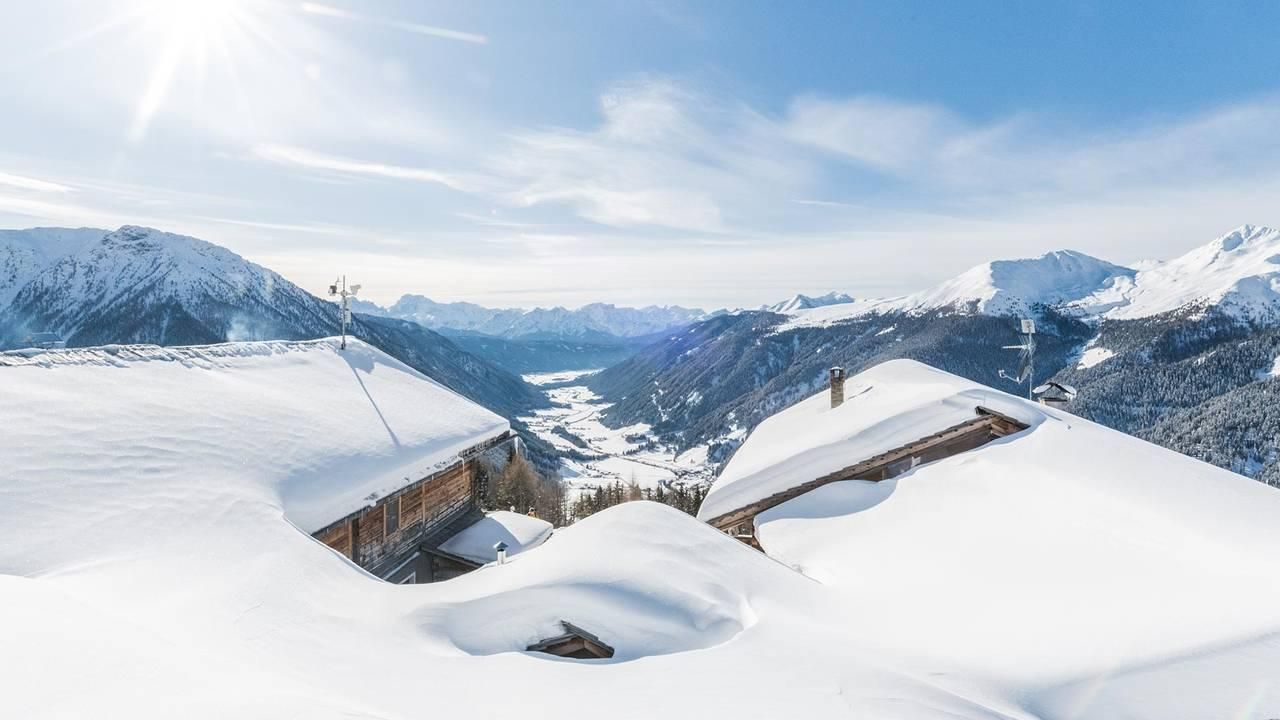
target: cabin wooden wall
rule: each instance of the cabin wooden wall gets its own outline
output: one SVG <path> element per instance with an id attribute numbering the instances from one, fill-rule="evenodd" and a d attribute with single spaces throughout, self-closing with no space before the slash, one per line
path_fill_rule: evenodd
<path id="1" fill-rule="evenodd" d="M 513 435 L 506 433 L 483 442 L 463 453 L 457 463 L 427 476 L 361 510 L 351 514 L 314 533 L 314 537 L 367 570 L 385 578 L 407 574 L 410 570 L 404 564 L 419 555 L 425 541 L 440 542 L 440 532 L 467 513 L 482 508 L 485 486 L 492 468 L 504 465 L 519 448 L 511 443 Z M 417 582 L 427 581 L 431 573 L 424 570 Z"/>
<path id="2" fill-rule="evenodd" d="M 474 458 L 430 476 L 398 492 L 381 499 L 374 505 L 357 512 L 317 532 L 314 537 L 363 567 L 368 568 L 389 557 L 414 550 L 424 535 L 478 500 L 477 472 L 479 463 Z"/>

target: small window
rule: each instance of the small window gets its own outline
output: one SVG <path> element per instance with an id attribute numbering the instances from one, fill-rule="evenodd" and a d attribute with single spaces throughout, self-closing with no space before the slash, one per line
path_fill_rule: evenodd
<path id="1" fill-rule="evenodd" d="M 399 502 L 400 498 L 396 497 L 386 504 L 385 522 L 386 534 L 390 535 L 396 532 L 399 526 Z"/>

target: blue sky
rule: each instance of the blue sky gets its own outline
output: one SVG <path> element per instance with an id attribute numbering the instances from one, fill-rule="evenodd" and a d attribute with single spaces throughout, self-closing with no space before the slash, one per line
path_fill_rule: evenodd
<path id="1" fill-rule="evenodd" d="M 1028 256 L 1067 246 L 1120 262 L 1175 255 L 1244 223 L 1280 224 L 1280 54 L 1274 50 L 1280 3 L 1064 3 L 464 2 L 278 2 L 274 0 L 51 0 L 41 3 L 3 1 L 0 19 L 0 165 L 0 226 L 148 224 L 219 242 L 318 292 L 338 270 L 361 282 L 372 299 L 388 302 L 407 292 L 500 305 L 665 304 L 752 306 L 800 291 L 885 295 L 911 291 L 994 257 Z"/>

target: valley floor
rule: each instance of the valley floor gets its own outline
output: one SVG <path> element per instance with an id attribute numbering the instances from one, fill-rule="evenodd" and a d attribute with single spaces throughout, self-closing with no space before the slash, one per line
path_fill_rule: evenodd
<path id="1" fill-rule="evenodd" d="M 655 488 L 661 484 L 710 482 L 712 474 L 706 463 L 707 447 L 699 446 L 678 454 L 668 447 L 650 444 L 652 437 L 647 424 L 639 424 L 617 429 L 608 428 L 599 420 L 599 413 L 610 405 L 584 385 L 573 384 L 597 370 L 526 374 L 524 380 L 542 388 L 554 406 L 521 419 L 539 436 L 560 450 L 574 456 L 565 458 L 561 471 L 572 498 L 601 486 L 619 482 L 626 486 L 633 482 L 643 488 Z"/>

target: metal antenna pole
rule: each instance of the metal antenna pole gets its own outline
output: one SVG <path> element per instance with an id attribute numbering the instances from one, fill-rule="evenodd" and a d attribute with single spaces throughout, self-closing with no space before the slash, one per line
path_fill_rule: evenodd
<path id="1" fill-rule="evenodd" d="M 345 274 L 338 279 L 329 287 L 329 296 L 334 297 L 340 297 L 340 349 L 346 350 L 346 341 L 347 329 L 351 319 L 350 298 L 356 295 L 361 288 L 361 285 L 352 285 L 348 291 Z"/>
<path id="2" fill-rule="evenodd" d="M 1034 334 L 1027 334 L 1028 356 L 1028 376 L 1027 380 L 1028 388 L 1028 400 L 1034 400 L 1033 394 L 1033 390 L 1035 386 L 1034 379 L 1034 355 L 1035 347 Z"/>

